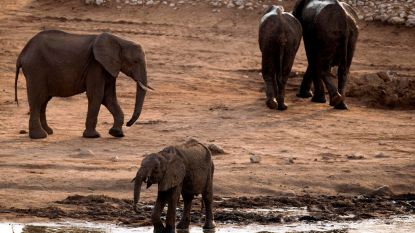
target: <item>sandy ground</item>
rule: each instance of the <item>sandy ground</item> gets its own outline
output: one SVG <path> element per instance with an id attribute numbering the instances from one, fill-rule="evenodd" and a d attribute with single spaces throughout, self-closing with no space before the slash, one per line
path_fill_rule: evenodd
<path id="1" fill-rule="evenodd" d="M 361 98 L 347 98 L 350 111 L 337 111 L 324 104 L 317 104 L 294 96 L 301 78 L 299 74 L 291 78 L 288 85 L 288 110 L 282 113 L 265 108 L 262 78 L 259 74 L 260 54 L 257 43 L 257 27 L 261 12 L 224 9 L 219 13 L 213 13 L 209 6 L 197 7 L 187 6 L 174 10 L 164 6 L 140 8 L 133 7 L 118 9 L 114 6 L 86 7 L 78 1 L 54 1 L 4 0 L 0 12 L 0 173 L 0 206 L 23 208 L 48 206 L 52 201 L 61 200 L 70 195 L 102 194 L 118 198 L 132 199 L 132 180 L 143 154 L 160 150 L 166 146 L 183 142 L 189 138 L 196 138 L 203 142 L 221 146 L 228 153 L 213 157 L 216 166 L 214 182 L 215 195 L 223 197 L 275 195 L 350 195 L 363 194 L 387 184 L 394 193 L 415 192 L 415 110 L 396 110 L 369 107 Z M 55 98 L 48 104 L 47 115 L 49 123 L 55 133 L 44 140 L 30 140 L 27 134 L 19 134 L 19 130 L 28 130 L 28 109 L 25 80 L 21 74 L 18 86 L 20 105 L 14 103 L 14 75 L 16 58 L 26 42 L 41 29 L 58 29 L 77 33 L 94 34 L 107 31 L 141 44 L 147 51 L 149 82 L 157 91 L 147 95 L 142 115 L 136 125 L 125 129 L 126 137 L 114 140 L 107 132 L 112 124 L 112 117 L 105 108 L 101 108 L 98 126 L 102 139 L 85 139 L 81 137 L 84 127 L 87 105 L 85 94 L 63 99 Z M 390 70 L 411 78 L 415 76 L 415 29 L 360 22 L 361 32 L 351 74 L 355 77 Z M 127 119 L 131 116 L 134 104 L 135 86 L 132 80 L 121 74 L 117 83 L 118 97 Z M 302 45 L 292 70 L 300 74 L 305 71 L 307 63 Z M 142 192 L 143 200 L 152 200 L 156 192 L 156 186 Z M 253 164 L 248 160 L 251 154 L 262 156 L 261 164 Z M 92 150 L 93 156 L 80 155 L 79 150 Z M 290 9 L 292 2 L 287 2 L 285 8 Z M 111 161 L 114 156 L 119 158 L 118 162 Z"/>

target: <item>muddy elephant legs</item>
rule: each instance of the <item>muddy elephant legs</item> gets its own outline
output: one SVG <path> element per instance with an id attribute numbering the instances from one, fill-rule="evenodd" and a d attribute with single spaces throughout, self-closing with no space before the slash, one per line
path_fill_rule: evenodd
<path id="1" fill-rule="evenodd" d="M 115 137 L 124 137 L 123 131 L 122 130 L 122 126 L 124 122 L 124 115 L 117 101 L 117 99 L 115 89 L 115 79 L 114 82 L 109 85 L 106 85 L 104 97 L 103 102 L 103 104 L 110 112 L 113 115 L 114 121 L 113 127 L 109 130 L 109 134 Z"/>
<path id="2" fill-rule="evenodd" d="M 190 214 L 191 209 L 192 205 L 192 200 L 194 199 L 194 195 L 189 195 L 183 194 L 184 207 L 183 211 L 183 215 L 180 221 L 177 225 L 177 229 L 189 229 L 191 219 Z"/>
<path id="3" fill-rule="evenodd" d="M 341 96 L 345 97 L 345 87 L 347 79 L 347 75 L 348 71 L 346 67 L 344 65 L 340 65 L 338 68 L 338 90 Z M 342 100 L 342 101 L 334 106 L 335 109 L 345 110 L 349 108 L 347 106 L 344 102 L 344 100 Z"/>
<path id="4" fill-rule="evenodd" d="M 276 109 L 277 107 L 277 103 L 274 98 L 276 96 L 273 94 L 277 92 L 276 87 L 277 87 L 275 81 L 275 68 L 274 70 L 273 62 L 271 58 L 264 55 L 263 54 L 262 61 L 262 76 L 264 80 L 265 84 L 266 100 L 266 104 L 268 108 L 272 109 Z"/>
<path id="5" fill-rule="evenodd" d="M 203 229 L 212 229 L 216 227 L 215 222 L 214 224 L 213 208 L 212 210 L 213 197 L 212 188 L 209 188 L 207 192 L 201 195 L 205 206 L 205 213 L 206 217 L 205 218 L 205 222 L 203 226 Z"/>
<path id="6" fill-rule="evenodd" d="M 48 126 L 46 118 L 46 108 L 48 103 L 52 97 L 48 97 L 46 101 L 41 105 L 40 114 L 40 120 L 42 128 L 50 135 L 53 134 L 53 129 Z"/>
<path id="7" fill-rule="evenodd" d="M 88 138 L 95 138 L 100 137 L 100 134 L 96 131 L 97 119 L 99 112 L 102 101 L 103 103 L 104 94 L 105 82 L 100 76 L 96 75 L 95 76 L 91 75 L 90 79 L 87 79 L 86 88 L 86 92 L 88 100 L 88 109 L 87 116 L 85 124 L 86 128 L 83 133 L 83 137 Z"/>
<path id="8" fill-rule="evenodd" d="M 168 201 L 169 197 L 167 192 L 159 192 L 156 201 L 155 206 L 154 206 L 151 218 L 154 228 L 154 233 L 163 233 L 165 232 L 165 228 L 160 218 L 163 210 Z"/>
<path id="9" fill-rule="evenodd" d="M 46 106 L 48 100 L 44 93 L 42 93 L 38 90 L 31 87 L 36 85 L 28 81 L 27 85 L 28 99 L 30 111 L 29 124 L 29 137 L 33 139 L 39 139 L 47 137 L 47 133 L 42 126 L 41 117 L 44 118 L 44 123 L 46 123 L 46 118 L 44 113 Z"/>

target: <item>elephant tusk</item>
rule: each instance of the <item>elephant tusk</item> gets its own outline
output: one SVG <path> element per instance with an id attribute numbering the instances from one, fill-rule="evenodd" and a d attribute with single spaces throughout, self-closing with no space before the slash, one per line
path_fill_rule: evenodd
<path id="1" fill-rule="evenodd" d="M 139 81 L 137 81 L 137 83 L 140 87 L 141 88 L 145 91 L 155 91 L 153 88 L 147 85 L 147 86 L 142 83 Z"/>

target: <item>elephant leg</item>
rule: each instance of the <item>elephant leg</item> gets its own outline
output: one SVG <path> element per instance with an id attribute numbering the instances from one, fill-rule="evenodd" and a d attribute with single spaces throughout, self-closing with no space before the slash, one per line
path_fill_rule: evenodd
<path id="1" fill-rule="evenodd" d="M 285 103 L 285 88 L 288 76 L 282 76 L 277 78 L 278 93 L 277 96 L 278 110 L 280 110 L 282 111 L 287 109 L 288 107 Z M 280 72 L 282 72 L 281 70 Z"/>
<path id="2" fill-rule="evenodd" d="M 191 218 L 190 213 L 192 205 L 192 201 L 194 197 L 194 195 L 190 194 L 182 194 L 184 203 L 183 215 L 180 221 L 177 225 L 177 229 L 189 229 Z"/>
<path id="3" fill-rule="evenodd" d="M 313 79 L 314 73 L 313 73 L 311 68 L 310 65 L 309 65 L 303 77 L 299 91 L 296 95 L 297 97 L 304 98 L 308 98 L 313 96 L 311 90 L 311 86 Z"/>
<path id="4" fill-rule="evenodd" d="M 52 97 L 48 97 L 48 99 L 42 104 L 40 112 L 40 119 L 42 128 L 50 135 L 53 134 L 53 129 L 48 126 L 46 118 L 46 108 L 48 103 Z"/>
<path id="5" fill-rule="evenodd" d="M 314 76 L 313 80 L 314 92 L 313 96 L 311 100 L 312 102 L 319 103 L 326 103 L 325 91 L 323 82 L 320 77 Z"/>
<path id="6" fill-rule="evenodd" d="M 161 214 L 168 200 L 168 193 L 166 192 L 159 192 L 157 197 L 156 201 L 151 217 L 152 223 L 154 227 L 154 233 L 163 233 L 165 232 L 165 228 L 160 218 L 161 216 Z"/>
<path id="7" fill-rule="evenodd" d="M 44 94 L 40 93 L 40 91 L 34 90 L 31 85 L 35 86 L 29 81 L 28 82 L 28 86 L 27 90 L 28 94 L 28 99 L 30 111 L 29 124 L 29 137 L 33 139 L 47 138 L 47 132 L 42 128 L 41 119 L 41 113 L 42 105 L 46 100 L 46 98 L 44 98 Z M 29 77 L 28 80 L 30 80 Z"/>
<path id="8" fill-rule="evenodd" d="M 105 88 L 105 92 L 103 101 L 103 105 L 108 109 L 113 116 L 114 120 L 114 123 L 112 127 L 109 131 L 109 134 L 115 137 L 123 137 L 124 135 L 122 130 L 122 126 L 124 122 L 124 115 L 118 103 L 116 95 L 115 86 L 115 80 L 107 84 Z"/>
<path id="9" fill-rule="evenodd" d="M 275 77 L 275 71 L 273 63 L 272 58 L 263 54 L 262 59 L 262 75 L 265 83 L 266 99 L 266 103 L 267 107 L 271 109 L 275 109 L 277 108 L 277 104 L 275 100 L 274 99 L 276 91 L 275 88 L 276 88 Z"/>
<path id="10" fill-rule="evenodd" d="M 180 196 L 181 185 L 180 185 L 175 188 L 173 188 L 169 191 L 170 195 L 168 202 L 168 209 L 166 219 L 166 233 L 175 233 L 175 229 L 176 211 L 177 204 Z"/>
<path id="11" fill-rule="evenodd" d="M 318 68 L 317 66 L 316 72 L 319 79 L 323 80 L 324 83 L 328 91 L 330 98 L 330 106 L 334 106 L 338 104 L 342 101 L 343 101 L 343 98 L 337 90 L 331 79 L 330 67 L 327 65 L 323 66 L 321 63 Z"/>
<path id="12" fill-rule="evenodd" d="M 86 92 L 88 99 L 88 110 L 86 122 L 86 128 L 83 133 L 83 137 L 88 138 L 96 138 L 101 136 L 96 130 L 97 120 L 100 108 L 101 103 L 103 102 L 104 92 L 105 85 L 104 80 L 101 76 L 97 77 L 93 76 L 87 82 L 87 88 Z"/>
<path id="13" fill-rule="evenodd" d="M 341 95 L 341 96 L 345 97 L 345 85 L 346 85 L 348 69 L 343 65 L 341 63 L 338 68 L 338 91 Z M 348 109 L 347 105 L 345 103 L 343 99 L 342 101 L 334 106 L 335 109 L 346 110 Z"/>
<path id="14" fill-rule="evenodd" d="M 216 227 L 215 223 L 214 222 L 213 207 L 212 209 L 213 198 L 212 187 L 210 187 L 206 193 L 202 194 L 203 204 L 204 202 L 205 208 L 205 216 L 206 214 L 205 222 L 203 228 L 204 229 L 212 229 Z"/>

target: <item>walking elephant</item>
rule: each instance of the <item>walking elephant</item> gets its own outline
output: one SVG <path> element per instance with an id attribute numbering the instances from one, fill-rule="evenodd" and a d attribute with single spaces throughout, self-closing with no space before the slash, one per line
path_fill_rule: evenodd
<path id="1" fill-rule="evenodd" d="M 307 71 L 304 75 L 299 92 L 297 94 L 298 97 L 307 98 L 312 96 L 312 102 L 325 103 L 326 101 L 324 89 L 324 84 L 328 91 L 330 99 L 330 105 L 337 109 L 348 109 L 344 101 L 345 97 L 345 87 L 350 67 L 353 57 L 358 36 L 358 29 L 355 18 L 356 14 L 351 6 L 336 0 L 299 0 L 294 7 L 293 14 L 302 24 L 304 42 L 308 63 Z M 331 67 L 338 66 L 337 72 L 338 86 L 336 88 L 331 79 L 332 78 Z M 312 81 L 314 86 L 314 96 L 310 90 Z"/>
<path id="2" fill-rule="evenodd" d="M 122 126 L 124 122 L 124 115 L 117 101 L 115 83 L 120 71 L 129 76 L 137 83 L 137 88 L 134 113 L 126 126 L 131 126 L 138 118 L 141 112 L 146 92 L 151 87 L 147 87 L 147 77 L 145 53 L 141 46 L 107 33 L 96 35 L 78 35 L 56 30 L 47 30 L 37 34 L 28 42 L 18 57 L 16 65 L 15 90 L 15 99 L 17 103 L 17 83 L 20 67 L 26 77 L 28 100 L 30 109 L 29 130 L 29 136 L 35 139 L 44 138 L 53 133 L 46 120 L 46 106 L 52 97 L 69 97 L 86 91 L 88 102 L 88 111 L 86 121 L 86 128 L 82 135 L 87 138 L 93 138 L 101 136 L 96 130 L 97 118 L 101 104 L 107 107 L 114 119 L 114 124 L 108 133 L 115 137 L 123 137 Z"/>
<path id="3" fill-rule="evenodd" d="M 212 187 L 214 167 L 211 157 L 211 151 L 200 143 L 195 140 L 191 140 L 181 145 L 167 147 L 160 152 L 147 155 L 143 160 L 135 178 L 134 193 L 134 210 L 138 213 L 137 203 L 139 202 L 141 186 L 143 182 L 147 183 L 147 188 L 156 183 L 158 184 L 158 192 L 157 199 L 152 214 L 152 221 L 155 233 L 171 233 L 175 232 L 176 207 L 181 193 L 184 201 L 184 205 L 183 216 L 177 226 L 178 229 L 188 229 L 190 224 L 190 213 L 192 201 L 195 195 L 201 194 L 205 206 L 206 214 L 204 229 L 211 229 L 215 228 L 212 209 Z M 168 209 L 166 219 L 166 226 L 164 226 L 160 218 L 162 211 L 168 202 Z"/>
<path id="4" fill-rule="evenodd" d="M 286 110 L 287 106 L 285 103 L 285 86 L 290 72 L 293 65 L 295 56 L 301 42 L 302 30 L 300 22 L 291 14 L 284 11 L 281 6 L 270 6 L 265 12 L 261 20 L 259 31 L 259 46 L 262 53 L 262 74 L 266 87 L 266 104 L 270 109 Z M 276 98 L 277 102 L 275 102 L 274 97 Z"/>

